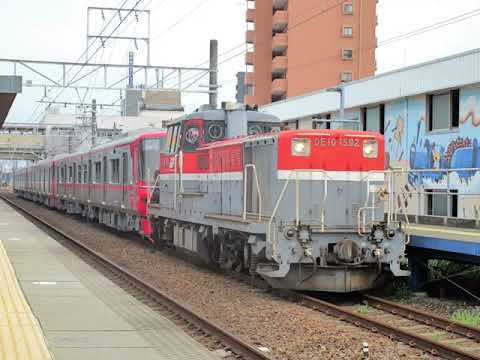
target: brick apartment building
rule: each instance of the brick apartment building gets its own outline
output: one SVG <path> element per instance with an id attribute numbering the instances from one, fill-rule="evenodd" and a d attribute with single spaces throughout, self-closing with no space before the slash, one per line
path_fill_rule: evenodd
<path id="1" fill-rule="evenodd" d="M 245 41 L 255 47 L 246 53 L 246 62 L 247 66 L 245 103 L 251 105 L 261 105 L 292 97 L 357 79 L 373 75 L 376 67 L 375 56 L 376 41 L 375 32 L 377 22 L 376 15 L 376 0 L 247 0 L 248 7 L 246 17 L 248 24 Z"/>

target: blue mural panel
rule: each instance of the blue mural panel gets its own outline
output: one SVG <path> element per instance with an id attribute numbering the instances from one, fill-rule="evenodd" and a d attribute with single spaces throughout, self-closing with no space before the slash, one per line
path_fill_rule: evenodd
<path id="1" fill-rule="evenodd" d="M 449 182 L 450 189 L 459 191 L 459 216 L 467 218 L 477 218 L 480 213 L 480 203 L 478 195 L 470 196 L 480 193 L 480 172 L 473 168 L 480 168 L 480 88 L 466 88 L 460 90 L 459 127 L 455 129 L 448 129 L 437 131 L 428 131 L 426 112 L 426 95 L 418 96 L 394 101 L 385 105 L 385 130 L 386 154 L 391 166 L 411 170 L 398 201 L 405 201 L 406 206 L 414 206 L 408 200 L 412 192 L 422 192 L 426 189 L 446 189 Z M 450 175 L 441 171 L 427 171 L 431 169 L 451 169 Z M 420 172 L 414 170 L 428 170 Z M 424 206 L 417 202 L 419 206 Z"/>

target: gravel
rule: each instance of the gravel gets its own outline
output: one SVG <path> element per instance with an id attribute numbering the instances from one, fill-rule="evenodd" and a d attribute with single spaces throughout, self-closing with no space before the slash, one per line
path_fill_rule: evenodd
<path id="1" fill-rule="evenodd" d="M 252 344 L 269 349 L 272 355 L 278 359 L 307 360 L 318 359 L 362 359 L 361 352 L 363 342 L 368 342 L 370 350 L 370 359 L 386 360 L 407 359 L 434 359 L 430 355 L 401 343 L 395 342 L 381 335 L 375 334 L 297 304 L 278 298 L 267 291 L 255 288 L 236 280 L 195 265 L 163 252 L 153 252 L 144 244 L 122 235 L 117 234 L 100 225 L 87 223 L 78 219 L 18 198 L 19 203 L 36 214 L 112 260 L 173 297 L 187 304 L 199 313 Z"/>
<path id="2" fill-rule="evenodd" d="M 448 317 L 450 318 L 455 312 L 460 311 L 467 311 L 471 312 L 480 313 L 480 305 L 472 305 L 472 303 L 459 300 L 451 299 L 443 299 L 439 298 L 429 297 L 422 293 L 418 296 L 413 295 L 407 299 L 401 300 L 401 302 L 407 305 L 423 310 L 431 311 L 438 315 Z"/>

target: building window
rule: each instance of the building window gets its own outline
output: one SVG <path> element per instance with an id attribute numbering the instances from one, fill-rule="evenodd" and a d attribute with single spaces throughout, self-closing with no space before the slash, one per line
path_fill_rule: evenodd
<path id="1" fill-rule="evenodd" d="M 95 183 L 101 183 L 101 162 L 99 161 L 97 162 L 95 162 Z"/>
<path id="2" fill-rule="evenodd" d="M 353 77 L 353 76 L 352 72 L 342 72 L 341 77 L 341 81 L 344 82 L 348 82 L 352 81 Z"/>
<path id="3" fill-rule="evenodd" d="M 342 30 L 342 36 L 345 37 L 353 37 L 353 27 L 348 26 L 344 26 Z"/>
<path id="4" fill-rule="evenodd" d="M 249 96 L 253 96 L 254 94 L 254 86 L 252 85 L 247 85 L 246 90 L 246 95 Z"/>
<path id="5" fill-rule="evenodd" d="M 342 52 L 342 59 L 345 60 L 352 60 L 353 58 L 353 50 L 351 49 L 343 49 Z"/>
<path id="6" fill-rule="evenodd" d="M 450 190 L 450 195 L 447 194 L 445 190 L 426 190 L 427 200 L 427 215 L 431 216 L 458 217 L 458 195 L 455 194 L 458 190 Z M 450 196 L 450 204 L 448 200 Z"/>
<path id="7" fill-rule="evenodd" d="M 111 162 L 111 183 L 116 184 L 120 183 L 120 163 L 119 159 L 112 159 Z"/>
<path id="8" fill-rule="evenodd" d="M 429 131 L 442 130 L 456 128 L 459 126 L 459 89 L 455 89 L 448 92 L 440 94 L 427 95 L 427 106 Z"/>
<path id="9" fill-rule="evenodd" d="M 313 129 L 330 129 L 331 127 L 331 114 L 324 114 L 326 115 L 322 115 L 317 118 L 313 118 Z"/>
<path id="10" fill-rule="evenodd" d="M 343 14 L 346 15 L 352 15 L 353 13 L 353 4 L 351 3 L 347 3 L 343 4 Z"/>
<path id="11" fill-rule="evenodd" d="M 367 131 L 378 132 L 384 135 L 384 128 L 385 108 L 383 103 L 378 106 L 366 108 L 362 108 L 362 119 L 363 131 Z"/>

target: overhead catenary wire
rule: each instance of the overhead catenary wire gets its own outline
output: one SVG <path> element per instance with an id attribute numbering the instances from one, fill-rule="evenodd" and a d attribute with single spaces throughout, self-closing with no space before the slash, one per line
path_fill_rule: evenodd
<path id="1" fill-rule="evenodd" d="M 377 45 L 369 47 L 359 48 L 354 48 L 358 53 L 362 53 L 376 49 L 376 48 L 386 46 L 399 41 L 431 31 L 457 23 L 471 18 L 480 15 L 480 8 L 472 11 L 446 19 L 430 25 L 422 27 L 413 31 L 380 41 Z M 288 67 L 290 70 L 298 68 L 312 65 L 338 58 L 339 54 L 335 53 L 327 56 L 322 57 L 310 62 L 306 63 L 293 64 Z M 242 55 L 249 51 L 249 48 L 242 51 L 219 63 L 219 66 L 224 63 L 234 59 L 237 57 Z M 319 15 L 319 14 L 313 15 L 289 28 L 289 30 L 301 25 Z M 206 74 L 193 81 L 188 87 L 192 86 L 196 82 L 205 76 Z M 260 43 L 254 45 L 256 46 L 261 46 L 265 44 L 265 42 Z M 341 5 L 344 1 L 340 2 L 337 6 Z M 331 10 L 334 6 L 326 10 Z"/>
<path id="2" fill-rule="evenodd" d="M 65 87 L 61 88 L 60 91 L 53 100 L 52 102 L 54 102 L 58 99 L 65 89 L 66 88 L 70 86 L 76 79 L 76 77 L 80 74 L 83 69 L 89 62 L 98 52 L 104 46 L 105 42 L 109 40 L 112 36 L 128 17 L 135 9 L 142 0 L 138 0 L 134 6 L 129 11 L 126 16 L 122 18 L 122 19 L 119 23 L 109 35 L 103 40 L 102 45 L 97 48 L 94 53 L 90 55 L 88 59 L 86 59 L 86 61 L 76 73 Z M 49 108 L 51 104 L 50 104 L 45 108 L 47 109 Z"/>
<path id="3" fill-rule="evenodd" d="M 94 45 L 96 38 L 94 41 L 90 42 L 90 43 L 86 48 L 84 51 L 78 58 L 75 62 L 79 62 L 86 54 L 90 48 Z M 116 14 L 114 14 L 110 19 L 106 25 L 102 28 L 99 35 L 101 36 L 108 27 L 112 21 L 116 18 Z M 31 121 L 33 117 L 40 107 L 42 105 L 39 103 L 30 116 Z M 65 73 L 65 77 L 67 77 L 70 72 L 74 67 L 74 65 L 70 66 Z M 122 0 L 119 2 L 121 3 L 120 8 L 123 8 L 128 1 L 129 0 L 123 0 L 122 4 Z M 51 89 L 45 94 L 47 95 L 50 93 Z M 43 100 L 47 97 L 43 95 L 42 100 Z M 61 81 L 62 77 L 58 80 Z M 48 108 L 48 105 L 44 110 Z"/>

